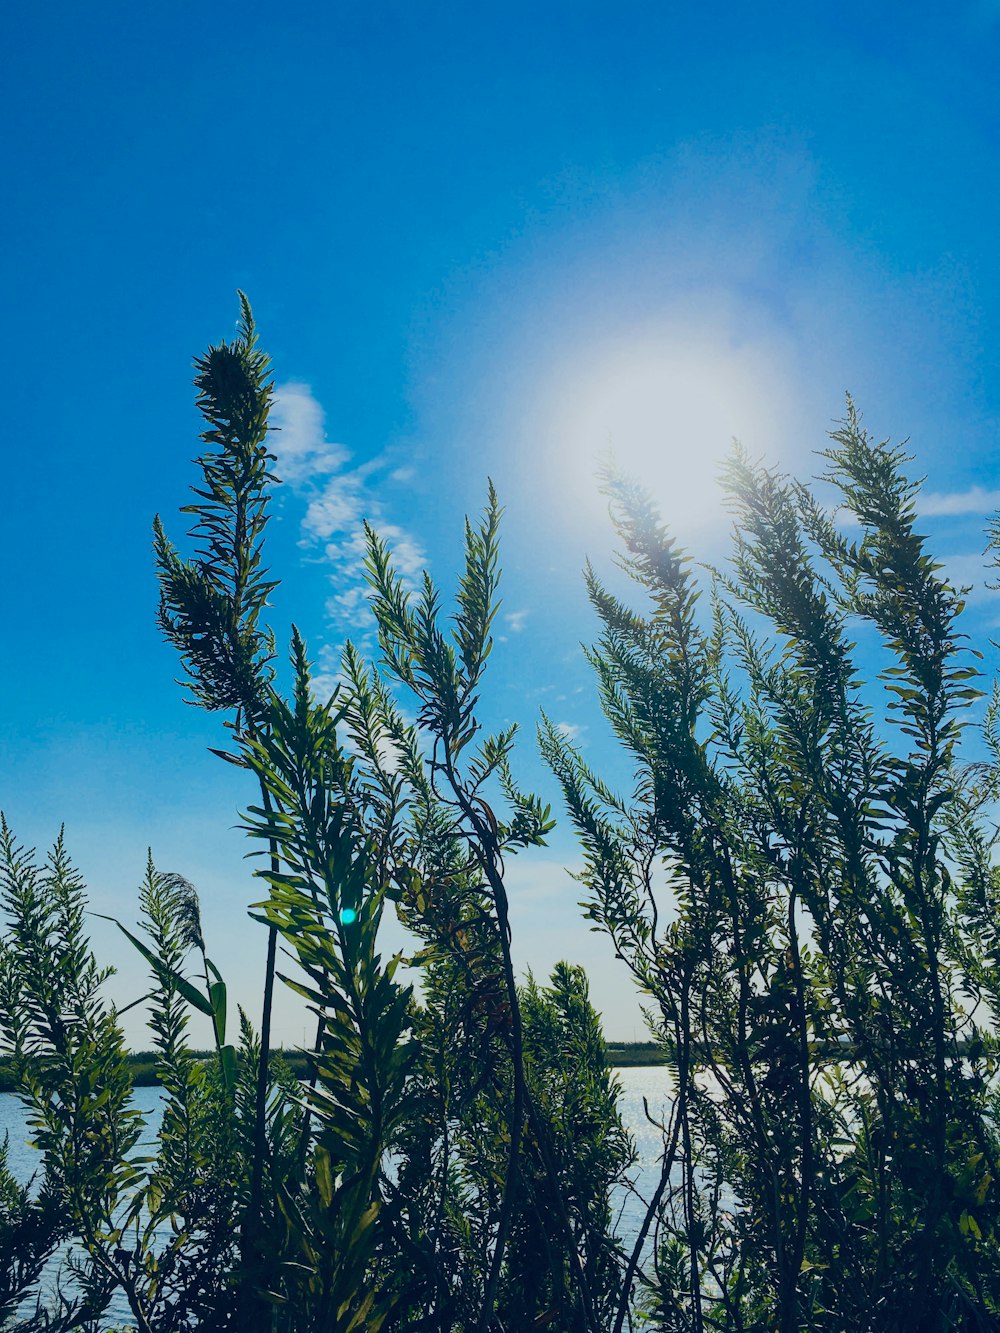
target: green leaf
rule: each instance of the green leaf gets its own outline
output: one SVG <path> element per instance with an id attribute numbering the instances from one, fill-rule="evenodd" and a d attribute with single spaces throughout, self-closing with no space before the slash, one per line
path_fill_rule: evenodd
<path id="1" fill-rule="evenodd" d="M 329 1151 L 321 1145 L 317 1145 L 314 1151 L 314 1163 L 317 1186 L 322 1200 L 325 1207 L 329 1208 L 333 1198 L 333 1178 Z"/>
<path id="2" fill-rule="evenodd" d="M 93 915 L 115 924 L 149 963 L 165 985 L 176 990 L 196 1009 L 207 1016 L 213 1017 L 213 1008 L 208 998 L 194 987 L 190 982 L 179 973 L 165 965 L 146 945 L 123 926 L 116 918 L 99 913 Z"/>
<path id="3" fill-rule="evenodd" d="M 220 1046 L 219 1055 L 224 1079 L 228 1091 L 232 1092 L 236 1086 L 238 1073 L 237 1068 L 237 1056 L 235 1047 L 231 1044 Z"/>
<path id="4" fill-rule="evenodd" d="M 206 957 L 206 967 L 216 979 L 209 986 L 209 998 L 217 1044 L 221 1047 L 225 1042 L 227 1019 L 227 987 L 218 970 L 212 961 Z"/>

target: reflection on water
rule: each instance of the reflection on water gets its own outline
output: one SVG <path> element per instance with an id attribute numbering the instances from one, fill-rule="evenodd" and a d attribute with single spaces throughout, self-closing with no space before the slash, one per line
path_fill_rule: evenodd
<path id="1" fill-rule="evenodd" d="M 623 1188 L 616 1192 L 614 1207 L 619 1218 L 618 1233 L 625 1244 L 636 1235 L 645 1211 L 641 1198 L 648 1200 L 659 1180 L 659 1160 L 662 1149 L 662 1134 L 647 1120 L 643 1106 L 643 1096 L 647 1099 L 651 1116 L 665 1122 L 669 1107 L 670 1078 L 664 1067 L 634 1067 L 615 1070 L 621 1088 L 620 1105 L 623 1120 L 635 1142 L 638 1160 L 629 1175 L 635 1192 Z M 17 1098 L 10 1094 L 0 1094 L 0 1134 L 9 1134 L 9 1168 L 20 1181 L 28 1181 L 38 1168 L 39 1154 L 28 1145 L 29 1133 L 27 1112 Z M 140 1088 L 135 1091 L 133 1105 L 145 1114 L 146 1124 L 136 1151 L 143 1156 L 155 1146 L 162 1094 L 158 1088 Z M 122 1295 L 117 1292 L 106 1314 L 108 1325 L 129 1323 L 130 1312 Z M 50 1285 L 60 1260 L 66 1258 L 64 1249 L 52 1262 Z"/>
<path id="2" fill-rule="evenodd" d="M 635 1144 L 637 1160 L 628 1175 L 634 1189 L 620 1188 L 612 1199 L 620 1219 L 617 1230 L 622 1241 L 627 1244 L 634 1240 L 642 1224 L 646 1205 L 657 1187 L 660 1177 L 660 1160 L 663 1149 L 663 1134 L 647 1117 L 642 1100 L 645 1096 L 651 1118 L 665 1124 L 668 1118 L 671 1087 L 670 1073 L 666 1067 L 639 1066 L 615 1070 L 621 1089 L 619 1105 L 624 1124 L 631 1134 Z"/>
<path id="3" fill-rule="evenodd" d="M 39 1166 L 39 1154 L 29 1143 L 28 1111 L 13 1094 L 0 1094 L 0 1135 L 8 1134 L 8 1167 L 18 1180 L 25 1183 L 32 1179 Z M 144 1113 L 145 1125 L 135 1149 L 136 1156 L 148 1155 L 155 1147 L 156 1135 L 159 1124 L 162 1093 L 159 1088 L 139 1088 L 134 1091 L 132 1105 Z M 54 1292 L 56 1277 L 70 1251 L 70 1246 L 64 1245 L 57 1250 L 43 1274 L 41 1296 Z M 127 1325 L 131 1317 L 127 1302 L 121 1292 L 116 1292 L 105 1313 L 108 1326 Z"/>
<path id="4" fill-rule="evenodd" d="M 9 1150 L 8 1165 L 14 1176 L 22 1182 L 29 1180 L 39 1164 L 39 1155 L 29 1144 L 28 1111 L 13 1094 L 0 1094 L 0 1135 L 9 1134 Z M 144 1155 L 154 1148 L 160 1115 L 161 1089 L 152 1087 L 134 1089 L 132 1106 L 143 1112 L 146 1122 L 135 1151 L 139 1155 Z"/>

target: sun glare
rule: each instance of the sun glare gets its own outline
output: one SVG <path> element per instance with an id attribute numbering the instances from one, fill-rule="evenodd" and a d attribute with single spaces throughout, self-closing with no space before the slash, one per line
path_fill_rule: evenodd
<path id="1" fill-rule="evenodd" d="M 604 503 L 595 493 L 595 472 L 602 457 L 611 453 L 619 466 L 649 486 L 668 522 L 683 536 L 704 536 L 729 527 L 717 483 L 718 469 L 736 438 L 752 453 L 778 465 L 788 458 L 793 433 L 791 401 L 781 351 L 763 342 L 736 344 L 726 333 L 677 328 L 643 333 L 594 348 L 567 361 L 557 377 L 546 411 L 549 479 L 571 524 L 604 511 Z"/>

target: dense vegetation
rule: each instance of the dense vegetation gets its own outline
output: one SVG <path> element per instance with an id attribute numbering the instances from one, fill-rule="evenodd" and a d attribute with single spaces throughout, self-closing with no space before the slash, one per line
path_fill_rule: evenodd
<path id="1" fill-rule="evenodd" d="M 19 1186 L 0 1158 L 0 1319 L 6 1329 L 99 1330 L 112 1293 L 122 1292 L 142 1333 L 227 1329 L 306 1333 L 587 1331 L 979 1330 L 1000 1326 L 996 1011 L 1000 1005 L 999 876 L 991 861 L 1000 736 L 998 695 L 986 713 L 991 761 L 962 767 L 957 746 L 979 672 L 958 628 L 963 603 L 914 530 L 916 491 L 899 450 L 870 441 L 851 406 L 826 460 L 847 523 L 838 525 L 809 489 L 733 455 L 724 482 L 736 517 L 733 561 L 699 580 L 639 486 L 614 474 L 605 477 L 627 568 L 645 599 L 636 611 L 587 571 L 601 636 L 590 654 L 606 715 L 636 768 L 632 794 L 619 795 L 546 720 L 539 737 L 585 851 L 584 906 L 644 995 L 656 1048 L 675 1082 L 660 1172 L 639 1236 L 616 1236 L 610 1201 L 633 1158 L 582 970 L 560 963 L 546 986 L 515 979 L 504 865 L 551 830 L 549 811 L 514 779 L 514 730 L 485 735 L 478 710 L 498 602 L 500 509 L 491 487 L 481 520 L 466 525 L 464 571 L 450 616 L 430 578 L 411 595 L 372 531 L 367 566 L 381 658 L 373 665 L 348 646 L 334 698 L 315 697 L 305 642 L 292 630 L 290 691 L 280 690 L 264 553 L 273 457 L 268 451 L 269 369 L 245 301 L 239 335 L 197 361 L 198 403 L 206 422 L 187 558 L 155 527 L 161 629 L 179 652 L 193 700 L 225 718 L 223 757 L 256 783 L 244 824 L 260 855 L 261 900 L 252 907 L 270 941 L 259 1028 L 243 1012 L 232 1044 L 225 982 L 209 956 L 193 886 L 148 864 L 139 895 L 140 928 L 120 927 L 150 965 L 149 1030 L 165 1108 L 154 1154 L 135 1156 L 140 1126 L 119 1019 L 85 934 L 85 891 L 60 840 L 42 863 L 3 824 L 0 863 L 7 931 L 0 948 L 0 1039 L 42 1155 L 34 1189 Z M 296 1072 L 270 1050 L 270 1007 L 276 980 L 301 994 L 316 1017 L 315 1043 Z M 377 950 L 383 911 L 394 910 L 414 936 L 419 995 Z M 30 1303 L 46 1261 L 70 1240 L 70 1272 L 56 1301 Z M 191 1007 L 212 1018 L 216 1051 L 199 1060 L 186 1037 Z M 878 681 L 861 679 L 852 635 L 879 646 Z M 278 943 L 298 961 L 294 976 L 277 974 Z"/>

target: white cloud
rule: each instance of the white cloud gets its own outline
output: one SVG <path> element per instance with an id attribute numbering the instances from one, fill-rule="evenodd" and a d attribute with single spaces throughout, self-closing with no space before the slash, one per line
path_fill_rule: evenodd
<path id="1" fill-rule="evenodd" d="M 357 488 L 351 484 L 350 474 L 342 474 L 309 503 L 302 525 L 307 535 L 317 540 L 326 540 L 336 533 L 353 530 L 358 524 L 361 516 Z"/>
<path id="2" fill-rule="evenodd" d="M 312 672 L 311 681 L 313 698 L 324 703 L 330 700 L 343 683 L 343 679 L 339 672 L 332 672 L 321 670 Z"/>
<path id="3" fill-rule="evenodd" d="M 504 618 L 509 628 L 512 633 L 521 633 L 524 629 L 528 613 L 525 609 L 506 613 Z"/>
<path id="4" fill-rule="evenodd" d="M 584 726 L 561 721 L 556 724 L 555 730 L 572 742 L 579 740 L 586 729 Z"/>
<path id="5" fill-rule="evenodd" d="M 395 566 L 405 582 L 413 584 L 420 578 L 427 564 L 427 557 L 422 547 L 415 538 L 398 525 L 382 523 L 378 525 L 379 534 L 391 549 Z"/>
<path id="6" fill-rule="evenodd" d="M 955 588 L 970 588 L 966 598 L 971 602 L 984 602 L 994 597 L 994 590 L 987 585 L 998 581 L 998 571 L 987 564 L 987 557 L 979 553 L 947 555 L 941 558 L 942 572 Z"/>
<path id="7" fill-rule="evenodd" d="M 319 475 L 327 475 L 341 468 L 350 456 L 342 445 L 326 441 L 324 426 L 325 414 L 319 402 L 314 398 L 308 385 L 298 382 L 288 382 L 275 388 L 270 420 L 275 429 L 268 442 L 277 457 L 276 471 L 281 480 L 294 486 Z"/>
<path id="8" fill-rule="evenodd" d="M 272 421 L 278 428 L 269 441 L 277 459 L 275 473 L 307 502 L 302 522 L 303 546 L 322 545 L 323 558 L 330 566 L 331 593 L 325 608 L 340 632 L 372 630 L 372 619 L 368 609 L 364 562 L 367 549 L 363 526 L 366 518 L 391 549 L 395 566 L 407 586 L 415 587 L 428 560 L 418 539 L 402 526 L 386 519 L 383 505 L 370 488 L 370 480 L 385 469 L 388 460 L 382 456 L 351 467 L 352 455 L 346 447 L 326 439 L 324 410 L 307 384 L 293 381 L 275 387 Z M 412 468 L 403 467 L 390 474 L 391 479 L 403 481 L 415 474 Z"/>
<path id="9" fill-rule="evenodd" d="M 964 491 L 958 492 L 925 492 L 918 499 L 918 509 L 922 516 L 948 516 L 975 515 L 986 516 L 1000 509 L 1000 490 L 989 490 L 977 485 Z"/>
<path id="10" fill-rule="evenodd" d="M 326 603 L 326 612 L 331 619 L 347 627 L 366 630 L 371 628 L 371 617 L 368 607 L 368 601 L 364 585 L 354 584 L 330 595 Z"/>

